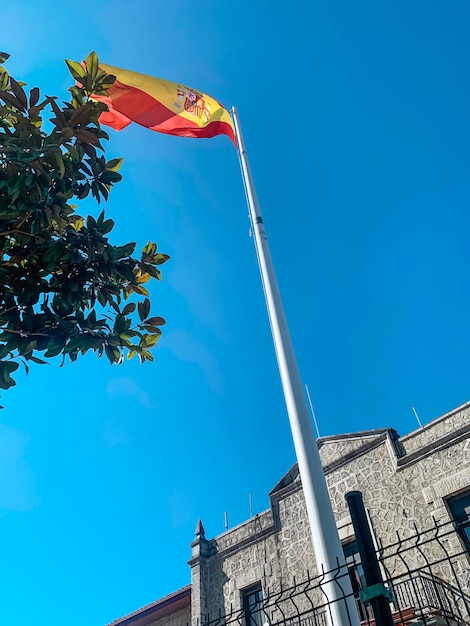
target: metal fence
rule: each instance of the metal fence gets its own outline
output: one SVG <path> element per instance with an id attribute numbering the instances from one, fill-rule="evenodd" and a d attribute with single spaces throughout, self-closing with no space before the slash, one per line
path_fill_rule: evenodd
<path id="1" fill-rule="evenodd" d="M 398 611 L 406 607 L 414 607 L 416 618 L 425 623 L 435 616 L 441 623 L 450 624 L 457 623 L 470 624 L 470 566 L 469 555 L 461 542 L 452 522 L 440 524 L 434 520 L 428 529 L 420 532 L 415 525 L 414 532 L 405 538 L 398 533 L 396 542 L 387 546 L 379 545 L 378 558 L 384 573 L 384 578 L 392 594 L 394 608 Z"/>
<path id="2" fill-rule="evenodd" d="M 470 626 L 470 563 L 468 554 L 460 542 L 452 523 L 440 524 L 433 522 L 432 526 L 424 532 L 416 529 L 406 537 L 397 534 L 397 541 L 387 546 L 380 545 L 377 555 L 383 575 L 394 623 L 398 626 L 406 626 L 413 623 L 428 626 Z M 311 575 L 300 581 L 293 579 L 288 585 L 278 581 L 275 587 L 266 586 L 259 602 L 249 616 L 241 606 L 232 607 L 218 615 L 208 615 L 204 621 L 204 626 L 329 626 L 333 624 L 330 611 L 332 604 L 324 582 L 332 579 L 339 590 L 342 600 L 346 597 L 342 592 L 346 575 L 352 577 L 356 601 L 361 621 L 364 626 L 375 626 L 375 619 L 370 605 L 364 600 L 364 592 L 361 593 L 361 563 L 357 561 L 334 571 Z"/>

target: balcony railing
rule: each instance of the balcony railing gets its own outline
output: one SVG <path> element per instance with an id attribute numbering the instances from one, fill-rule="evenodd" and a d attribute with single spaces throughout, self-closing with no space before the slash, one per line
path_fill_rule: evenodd
<path id="1" fill-rule="evenodd" d="M 385 547 L 381 546 L 378 555 L 386 586 L 390 593 L 390 606 L 395 625 L 406 626 L 412 623 L 430 626 L 470 626 L 470 567 L 469 556 L 460 542 L 452 525 L 447 524 L 435 525 L 424 532 L 420 532 Z M 263 594 L 259 607 L 261 623 L 265 626 L 329 626 L 332 622 L 330 612 L 331 602 L 327 595 L 327 588 L 324 584 L 325 580 L 333 581 L 341 591 L 345 577 L 350 575 L 349 569 L 338 567 L 335 572 L 322 573 L 313 577 L 309 575 L 300 582 L 295 579 L 288 587 L 281 582 L 269 587 L 266 581 L 261 581 Z M 243 608 L 231 606 L 217 616 L 208 614 L 203 620 L 203 626 L 247 626 Z M 370 606 L 360 602 L 355 594 L 363 626 L 375 626 L 375 620 Z"/>

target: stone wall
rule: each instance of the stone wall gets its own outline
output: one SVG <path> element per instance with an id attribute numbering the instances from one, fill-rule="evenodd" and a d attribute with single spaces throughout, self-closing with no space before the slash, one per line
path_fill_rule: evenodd
<path id="1" fill-rule="evenodd" d="M 401 438 L 399 438 L 405 454 L 410 454 L 429 445 L 434 443 L 448 435 L 457 432 L 463 428 L 467 428 L 470 422 L 470 402 L 450 412 L 419 429 Z"/>
<path id="2" fill-rule="evenodd" d="M 385 546 L 397 542 L 397 530 L 401 540 L 416 535 L 416 528 L 420 531 L 434 527 L 435 522 L 444 523 L 450 520 L 445 501 L 448 496 L 470 486 L 470 442 L 468 437 L 445 448 L 441 448 L 417 461 L 394 467 L 393 459 L 388 455 L 386 442 L 326 476 L 331 498 L 337 519 L 341 520 L 342 528 L 346 530 L 341 538 L 345 540 L 354 536 L 344 495 L 348 490 L 358 490 L 363 493 L 364 503 L 369 515 L 375 537 Z M 432 561 L 442 560 L 446 555 L 436 541 L 427 545 L 427 557 Z M 422 560 L 418 550 L 411 550 L 406 553 L 407 559 L 406 566 L 412 569 L 420 565 Z M 442 564 L 433 568 L 433 574 L 452 581 L 452 574 L 444 559 Z M 468 582 L 469 562 L 465 556 L 457 560 L 456 568 L 467 579 L 466 588 L 470 590 Z M 460 551 L 459 538 L 454 534 L 446 539 L 449 554 Z M 395 575 L 405 571 L 405 564 L 398 556 L 393 566 Z M 388 456 L 388 463 L 383 462 Z"/>
<path id="3" fill-rule="evenodd" d="M 326 438 L 320 441 L 320 452 L 340 536 L 343 542 L 353 539 L 353 530 L 345 498 L 347 491 L 358 490 L 362 492 L 375 537 L 385 545 L 395 542 L 398 530 L 403 540 L 414 534 L 417 527 L 421 532 L 433 526 L 434 518 L 439 522 L 450 520 L 444 498 L 470 486 L 470 403 L 397 441 L 397 433 L 392 429 L 382 429 L 365 433 Z M 192 603 L 193 626 L 215 618 L 220 614 L 241 610 L 241 591 L 260 581 L 264 590 L 275 591 L 292 583 L 294 576 L 299 582 L 316 573 L 316 569 L 304 499 L 299 477 L 293 468 L 271 493 L 271 508 L 245 523 L 209 541 L 202 539 L 193 543 L 192 576 Z M 469 561 L 463 556 L 455 565 L 463 583 L 470 592 Z M 455 534 L 447 539 L 447 548 L 451 553 L 459 549 L 459 539 Z M 433 571 L 437 576 L 450 579 L 449 567 L 444 563 Z M 408 555 L 408 566 L 419 565 L 422 556 L 412 550 Z M 404 567 L 399 558 L 392 565 L 398 574 Z"/>
<path id="4" fill-rule="evenodd" d="M 382 430 L 372 431 L 359 434 L 339 435 L 333 439 L 329 438 L 320 438 L 318 442 L 321 460 L 324 467 L 331 466 L 334 462 L 342 459 L 346 456 L 362 448 L 366 445 L 376 440 L 379 434 L 387 432 L 388 428 Z"/>
<path id="5" fill-rule="evenodd" d="M 188 626 L 191 622 L 191 606 L 188 606 L 175 612 L 150 623 L 149 622 L 149 626 Z"/>

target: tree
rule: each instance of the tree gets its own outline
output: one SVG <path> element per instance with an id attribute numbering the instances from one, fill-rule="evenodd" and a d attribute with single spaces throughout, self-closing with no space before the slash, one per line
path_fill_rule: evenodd
<path id="1" fill-rule="evenodd" d="M 73 199 L 82 200 L 91 194 L 97 201 L 107 200 L 110 189 L 123 178 L 118 172 L 123 159 L 105 160 L 102 141 L 110 138 L 100 125 L 99 118 L 106 106 L 91 99 L 92 94 L 105 95 L 116 78 L 100 70 L 97 56 L 94 52 L 88 55 L 84 64 L 66 60 L 76 84 L 70 88 L 71 101 L 58 104 L 56 97 L 41 97 L 37 86 L 26 93 L 24 87 L 9 74 L 3 65 L 9 55 L 0 52 L 0 388 L 7 389 L 16 384 L 11 375 L 22 362 L 28 372 L 30 362 L 42 364 L 57 356 L 73 361 L 90 350 L 107 357 L 112 364 L 137 355 L 141 362 L 154 359 L 150 351 L 158 341 L 164 320 L 157 316 L 150 317 L 150 301 L 144 284 L 151 279 L 160 279 L 159 266 L 168 260 L 169 256 L 157 252 L 157 244 L 149 243 L 143 248 L 140 258 L 133 258 L 136 243 L 115 246 L 107 239 L 114 226 L 113 220 L 106 218 L 103 210 L 97 219 L 78 215 Z M 138 298 L 138 304 L 126 301 L 130 296 Z"/>

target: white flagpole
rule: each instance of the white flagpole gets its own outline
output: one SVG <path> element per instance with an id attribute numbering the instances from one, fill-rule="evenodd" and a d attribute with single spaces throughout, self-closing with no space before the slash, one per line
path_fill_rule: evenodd
<path id="1" fill-rule="evenodd" d="M 331 504 L 316 441 L 303 391 L 303 387 L 290 336 L 258 202 L 236 109 L 232 107 L 232 112 L 238 143 L 242 174 L 246 190 L 254 238 L 279 370 L 293 438 L 312 536 L 313 546 L 319 573 L 326 572 L 323 589 L 329 601 L 330 618 L 334 626 L 359 626 L 359 619 Z"/>

